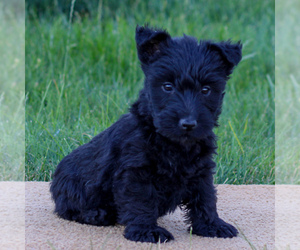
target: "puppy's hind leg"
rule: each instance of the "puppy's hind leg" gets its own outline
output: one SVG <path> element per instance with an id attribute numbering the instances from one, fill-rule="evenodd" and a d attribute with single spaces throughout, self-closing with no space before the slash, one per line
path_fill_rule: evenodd
<path id="1" fill-rule="evenodd" d="M 116 210 L 113 204 L 110 200 L 103 199 L 104 195 L 103 192 L 95 192 L 92 198 L 87 195 L 85 187 L 80 181 L 75 181 L 69 180 L 65 181 L 56 179 L 52 182 L 50 190 L 52 193 L 53 200 L 55 201 L 55 213 L 62 218 L 74 221 L 85 224 L 98 225 L 105 226 L 110 225 L 114 225 L 116 222 Z"/>

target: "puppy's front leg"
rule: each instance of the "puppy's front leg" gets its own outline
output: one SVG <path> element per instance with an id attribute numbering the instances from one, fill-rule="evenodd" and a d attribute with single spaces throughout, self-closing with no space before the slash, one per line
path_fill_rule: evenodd
<path id="1" fill-rule="evenodd" d="M 190 196 L 187 202 L 187 207 L 188 217 L 191 224 L 192 229 L 192 233 L 198 235 L 208 237 L 214 237 L 231 238 L 237 235 L 238 233 L 237 229 L 233 226 L 225 222 L 219 218 L 217 211 L 216 204 L 217 200 L 216 195 L 216 191 L 213 184 L 213 175 L 210 173 L 207 174 L 195 179 L 191 185 L 191 189 Z"/>
<path id="2" fill-rule="evenodd" d="M 155 243 L 160 242 L 165 242 L 174 239 L 171 233 L 169 233 L 166 229 L 162 228 L 157 225 L 158 213 L 158 197 L 155 188 L 152 183 L 152 176 L 145 170 L 141 168 L 133 168 L 125 170 L 117 176 L 114 186 L 115 201 L 117 206 L 119 223 L 126 225 L 124 237 L 132 241 L 151 242 Z"/>

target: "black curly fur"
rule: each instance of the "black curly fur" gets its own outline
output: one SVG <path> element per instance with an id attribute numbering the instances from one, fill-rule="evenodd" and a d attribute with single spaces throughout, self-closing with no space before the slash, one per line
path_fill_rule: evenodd
<path id="1" fill-rule="evenodd" d="M 77 148 L 60 162 L 54 174 L 50 189 L 55 203 L 55 211 L 60 217 L 78 222 L 101 226 L 113 225 L 119 223 L 126 225 L 125 237 L 130 240 L 148 242 L 168 241 L 174 239 L 170 233 L 157 225 L 158 217 L 174 211 L 179 204 L 186 212 L 186 219 L 192 228 L 194 234 L 211 237 L 232 237 L 237 235 L 237 230 L 218 217 L 216 206 L 216 191 L 213 184 L 213 177 L 215 164 L 212 158 L 216 148 L 215 137 L 213 130 L 217 123 L 221 108 L 226 83 L 233 69 L 241 59 L 241 43 L 202 41 L 198 42 L 192 37 L 171 38 L 167 31 L 138 26 L 136 30 L 136 38 L 138 54 L 145 77 L 145 84 L 138 99 L 132 106 L 129 113 L 122 116 L 117 122 L 94 138 L 88 143 Z M 202 91 L 203 86 L 207 86 L 211 89 L 208 95 Z M 171 84 L 171 90 L 163 87 L 165 83 Z M 194 127 L 186 127 L 192 122 Z M 189 123 L 182 126 L 182 121 Z"/>

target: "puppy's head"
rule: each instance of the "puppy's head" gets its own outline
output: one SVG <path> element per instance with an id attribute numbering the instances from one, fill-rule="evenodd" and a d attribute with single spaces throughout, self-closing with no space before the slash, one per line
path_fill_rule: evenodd
<path id="1" fill-rule="evenodd" d="M 185 36 L 178 38 L 172 38 L 166 31 L 158 29 L 154 29 L 147 26 L 143 27 L 138 26 L 136 29 L 136 40 L 138 55 L 145 77 L 144 93 L 148 95 L 148 101 L 149 109 L 153 118 L 153 122 L 157 132 L 173 141 L 178 141 L 182 143 L 190 143 L 201 139 L 211 135 L 213 127 L 217 125 L 218 117 L 220 113 L 224 95 L 225 85 L 235 66 L 240 62 L 242 45 L 239 43 L 232 43 L 229 41 L 217 43 L 210 41 L 197 41 L 194 37 Z"/>

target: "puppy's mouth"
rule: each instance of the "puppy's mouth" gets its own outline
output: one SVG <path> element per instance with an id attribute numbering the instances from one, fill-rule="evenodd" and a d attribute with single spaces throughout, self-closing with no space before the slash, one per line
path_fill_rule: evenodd
<path id="1" fill-rule="evenodd" d="M 196 143 L 198 141 L 202 139 L 206 136 L 200 134 L 195 131 L 186 131 L 176 130 L 166 132 L 166 130 L 158 129 L 157 128 L 156 132 L 172 141 L 176 143 L 178 143 L 184 146 L 192 145 Z"/>
<path id="2" fill-rule="evenodd" d="M 179 137 L 180 140 L 183 141 L 196 141 L 203 138 L 204 136 L 205 138 L 205 134 L 204 134 L 199 131 L 192 130 L 194 131 L 186 131 L 182 132 L 180 136 Z"/>
<path id="3" fill-rule="evenodd" d="M 193 137 L 187 133 L 185 133 L 185 134 L 179 137 L 179 142 L 180 140 L 181 144 L 190 144 L 192 142 L 196 141 L 196 138 Z"/>

